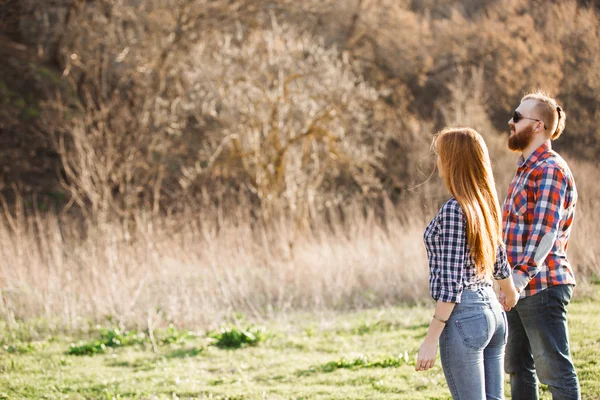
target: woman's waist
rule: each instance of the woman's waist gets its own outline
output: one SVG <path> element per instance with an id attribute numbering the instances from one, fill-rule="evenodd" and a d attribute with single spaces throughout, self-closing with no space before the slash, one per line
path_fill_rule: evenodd
<path id="1" fill-rule="evenodd" d="M 487 284 L 481 283 L 482 284 L 473 285 L 465 287 L 462 292 L 460 304 L 467 302 L 486 301 L 497 301 L 497 297 L 495 292 L 491 284 Z"/>

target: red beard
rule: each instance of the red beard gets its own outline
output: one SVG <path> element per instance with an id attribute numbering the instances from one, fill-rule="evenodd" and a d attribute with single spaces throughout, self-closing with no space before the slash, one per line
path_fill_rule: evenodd
<path id="1" fill-rule="evenodd" d="M 517 151 L 523 151 L 531 142 L 533 138 L 534 134 L 534 128 L 531 124 L 527 126 L 517 133 L 512 133 L 515 125 L 511 125 L 511 134 L 508 139 L 508 146 L 510 150 Z"/>

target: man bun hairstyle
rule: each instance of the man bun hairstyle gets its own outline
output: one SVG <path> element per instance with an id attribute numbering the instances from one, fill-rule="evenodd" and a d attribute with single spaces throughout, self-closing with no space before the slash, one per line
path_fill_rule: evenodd
<path id="1" fill-rule="evenodd" d="M 554 140 L 560 137 L 565 127 L 566 119 L 566 112 L 558 105 L 556 100 L 548 94 L 539 89 L 526 95 L 521 100 L 521 102 L 528 100 L 535 100 L 536 104 L 534 110 L 536 117 L 543 121 L 548 130 L 551 139 Z"/>
<path id="2" fill-rule="evenodd" d="M 566 114 L 562 109 L 561 107 L 557 105 L 556 110 L 557 110 L 558 118 L 558 122 L 557 127 L 552 136 L 552 140 L 554 140 L 559 137 L 562 133 L 565 127 L 566 119 Z"/>

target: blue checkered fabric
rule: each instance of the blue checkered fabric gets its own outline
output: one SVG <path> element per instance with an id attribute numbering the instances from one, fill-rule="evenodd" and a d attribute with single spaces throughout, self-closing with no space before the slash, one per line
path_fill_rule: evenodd
<path id="1" fill-rule="evenodd" d="M 453 303 L 460 303 L 461 295 L 464 290 L 492 286 L 492 280 L 488 277 L 478 276 L 475 264 L 472 258 L 471 251 L 466 239 L 466 218 L 456 198 L 451 198 L 441 208 L 436 216 L 427 227 L 424 234 L 424 240 L 429 260 L 430 276 L 430 291 L 433 299 Z M 507 259 L 506 252 L 503 246 L 498 246 L 497 255 L 493 271 L 493 277 L 498 280 L 504 279 L 511 276 L 511 271 Z"/>

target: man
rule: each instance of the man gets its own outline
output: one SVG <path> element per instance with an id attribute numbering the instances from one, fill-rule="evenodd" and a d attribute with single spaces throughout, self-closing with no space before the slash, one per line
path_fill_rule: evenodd
<path id="1" fill-rule="evenodd" d="M 510 376 L 512 399 L 537 400 L 538 396 L 537 378 L 548 387 L 554 399 L 581 399 L 578 379 L 570 356 L 566 308 L 572 297 L 575 278 L 566 253 L 574 216 L 577 193 L 573 176 L 566 163 L 551 147 L 551 141 L 559 137 L 564 129 L 566 115 L 553 98 L 540 91 L 524 96 L 509 122 L 510 132 L 507 147 L 520 154 L 517 171 L 510 185 L 503 212 L 503 230 L 509 263 L 513 269 L 513 280 L 517 290 L 521 293 L 519 303 L 511 310 L 506 306 L 509 334 L 506 348 L 505 369 Z"/>

